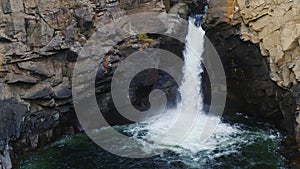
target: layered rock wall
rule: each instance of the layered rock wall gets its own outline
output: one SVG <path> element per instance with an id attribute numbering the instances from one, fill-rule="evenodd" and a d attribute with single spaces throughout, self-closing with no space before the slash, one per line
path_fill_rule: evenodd
<path id="1" fill-rule="evenodd" d="M 267 56 L 267 60 L 271 71 L 270 75 L 273 81 L 277 82 L 280 87 L 286 88 L 290 88 L 293 84 L 297 84 L 299 81 L 299 73 L 298 66 L 299 62 L 297 62 L 299 53 L 299 39 L 300 35 L 299 31 L 300 17 L 300 1 L 284 0 L 273 1 L 269 0 L 265 1 L 239 0 L 228 0 L 225 2 L 210 2 L 210 6 L 211 6 L 207 20 L 210 25 L 216 25 L 221 22 L 225 22 L 232 25 L 240 24 L 239 34 L 244 41 L 249 41 L 260 46 L 262 56 Z"/>
<path id="2" fill-rule="evenodd" d="M 74 132 L 74 117 L 71 88 L 73 68 L 78 54 L 89 39 L 96 44 L 90 46 L 86 52 L 87 57 L 79 62 L 83 67 L 94 61 L 91 56 L 100 54 L 98 41 L 104 42 L 100 45 L 105 50 L 110 49 L 123 38 L 118 34 L 109 34 L 103 27 L 126 13 L 123 9 L 129 14 L 147 11 L 163 11 L 164 5 L 157 1 L 112 1 L 88 1 L 26 0 L 0 0 L 0 19 L 0 149 L 5 151 L 0 157 L 3 166 L 10 167 L 9 153 L 11 150 L 9 142 L 14 142 L 14 151 L 24 151 L 24 147 L 34 148 L 58 137 L 66 132 Z M 297 111 L 300 111 L 299 58 L 299 1 L 284 0 L 272 1 L 236 0 L 216 1 L 210 0 L 209 5 L 209 11 L 206 17 L 206 24 L 208 35 L 220 53 L 232 88 L 235 93 L 230 96 L 238 96 L 243 98 L 241 105 L 250 114 L 278 121 L 282 127 L 291 133 L 295 132 L 300 136 L 300 122 Z M 110 112 L 109 103 L 109 91 L 111 74 L 102 76 L 96 91 L 100 93 L 98 105 Z M 185 5 L 181 3 L 171 7 L 169 1 L 165 1 L 165 6 L 177 16 L 173 18 L 178 21 L 177 14 L 184 17 L 188 10 Z M 146 31 L 154 27 L 159 27 L 164 24 L 157 25 L 143 25 Z M 119 60 L 123 58 L 115 54 L 105 56 L 105 57 Z M 142 47 L 137 44 L 128 43 L 124 48 L 131 46 L 131 48 Z M 116 36 L 115 40 L 111 41 L 106 36 Z M 235 104 L 239 98 L 231 97 Z M 115 51 L 126 51 L 116 47 Z M 166 29 L 172 26 L 165 23 Z M 132 28 L 127 24 L 123 28 Z M 103 66 L 106 61 L 100 60 Z M 246 90 L 241 92 L 235 89 Z"/>
<path id="3" fill-rule="evenodd" d="M 0 0 L 0 93 L 0 151 L 5 153 L 0 155 L 0 159 L 3 168 L 11 168 L 11 163 L 10 158 L 12 147 L 14 152 L 21 153 L 43 145 L 60 137 L 65 133 L 74 133 L 74 128 L 78 127 L 73 110 L 71 84 L 73 69 L 78 53 L 89 37 L 94 31 L 96 20 L 101 20 L 101 23 L 110 22 L 112 18 L 108 16 L 115 9 L 110 9 L 104 14 L 101 9 L 106 6 L 104 0 L 101 5 L 97 2 L 87 1 L 60 1 L 52 0 L 48 1 L 38 0 Z"/>
<path id="4" fill-rule="evenodd" d="M 267 93 L 260 93 L 265 96 L 270 95 L 270 97 L 263 100 L 257 105 L 261 106 L 266 103 L 278 107 L 281 112 L 279 115 L 289 123 L 288 127 L 291 133 L 296 132 L 297 138 L 300 142 L 299 135 L 299 128 L 298 111 L 300 110 L 299 103 L 299 59 L 300 49 L 299 44 L 300 2 L 296 0 L 275 0 L 277 1 L 267 0 L 258 1 L 250 0 L 228 0 L 224 1 L 209 1 L 209 9 L 206 21 L 206 25 L 208 29 L 223 25 L 231 25 L 231 30 L 236 30 L 231 32 L 225 31 L 221 38 L 226 41 L 231 36 L 239 37 L 244 41 L 248 41 L 260 47 L 260 54 L 255 52 L 247 54 L 251 57 L 244 57 L 245 64 L 252 65 L 251 60 L 255 59 L 257 55 L 261 55 L 268 67 L 256 71 L 251 74 L 258 74 L 268 72 L 268 77 L 284 90 L 278 89 L 270 82 L 265 83 L 265 80 L 258 78 L 258 82 L 255 86 L 263 89 Z M 262 113 L 267 114 L 271 112 L 267 107 Z M 270 102 L 269 100 L 277 98 Z M 252 63 L 260 63 L 255 61 Z M 255 69 L 256 66 L 251 67 Z M 237 55 L 241 55 L 239 52 Z M 273 91 L 275 95 L 272 95 Z M 246 98 L 245 100 L 250 100 Z"/>
<path id="5" fill-rule="evenodd" d="M 0 152 L 5 152 L 0 155 L 0 168 L 11 168 L 12 164 L 10 158 L 15 151 L 18 155 L 43 145 L 65 134 L 74 133 L 76 129 L 80 130 L 73 108 L 72 89 L 72 78 L 75 62 L 88 70 L 92 69 L 91 64 L 95 68 L 104 67 L 107 60 L 114 60 L 116 66 L 124 51 L 133 49 L 138 50 L 148 44 L 124 44 L 125 49 L 115 53 L 119 49 L 111 50 L 118 43 L 130 35 L 130 25 L 124 23 L 123 31 L 117 32 L 122 28 L 112 26 L 109 28 L 104 26 L 125 15 L 125 11 L 119 7 L 127 8 L 127 13 L 132 13 L 148 11 L 157 12 L 162 12 L 163 5 L 153 1 L 147 1 L 136 3 L 136 1 L 84 1 L 30 0 L 21 1 L 17 0 L 1 0 L 0 5 L 0 90 Z M 103 70 L 100 75 L 102 79 L 97 86 L 96 92 L 100 93 L 98 98 L 100 107 L 107 113 L 112 111 L 110 89 L 111 74 Z M 144 26 L 146 32 L 150 29 L 162 27 L 163 21 L 158 24 Z M 88 47 L 81 53 L 87 57 L 77 62 L 77 58 L 84 45 Z M 96 64 L 93 58 L 94 54 L 100 59 Z M 84 83 L 76 87 L 86 87 Z M 163 26 L 166 32 L 168 27 Z M 110 54 L 104 55 L 110 50 Z M 174 21 L 178 20 L 175 15 Z M 83 72 L 82 76 L 87 76 Z"/>

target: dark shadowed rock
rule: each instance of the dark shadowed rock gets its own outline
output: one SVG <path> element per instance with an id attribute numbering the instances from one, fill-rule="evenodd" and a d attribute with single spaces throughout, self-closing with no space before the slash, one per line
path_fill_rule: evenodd
<path id="1" fill-rule="evenodd" d="M 24 99 L 28 99 L 30 100 L 37 99 L 50 99 L 54 93 L 52 87 L 48 86 L 50 85 L 44 84 L 38 84 L 34 86 L 27 90 L 26 89 L 25 95 L 24 93 L 21 97 Z"/>
<path id="2" fill-rule="evenodd" d="M 68 98 L 72 96 L 71 85 L 70 87 L 69 82 L 67 78 L 64 78 L 63 82 L 59 85 L 55 87 L 54 86 L 54 90 L 55 98 L 62 99 Z"/>
<path id="3" fill-rule="evenodd" d="M 0 113 L 0 139 L 9 141 L 9 137 L 13 137 L 18 138 L 21 132 L 21 130 L 23 122 L 22 118 L 29 110 L 29 106 L 26 104 L 18 101 L 14 98 L 10 98 L 6 99 L 1 99 L 0 102 L 0 108 L 1 106 Z M 0 143 L 0 149 L 3 149 L 4 145 Z"/>

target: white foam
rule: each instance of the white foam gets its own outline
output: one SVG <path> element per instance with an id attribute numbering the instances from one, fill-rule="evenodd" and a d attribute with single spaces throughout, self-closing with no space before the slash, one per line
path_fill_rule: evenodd
<path id="1" fill-rule="evenodd" d="M 205 123 L 208 120 L 215 120 L 219 121 L 219 117 L 209 116 L 203 112 L 203 101 L 201 87 L 201 73 L 204 71 L 201 65 L 203 50 L 204 52 L 204 39 L 205 33 L 202 28 L 194 26 L 193 21 L 190 20 L 188 34 L 186 38 L 186 45 L 184 53 L 185 63 L 183 69 L 183 80 L 179 88 L 181 99 L 176 109 L 169 109 L 162 114 L 147 121 L 142 125 L 135 125 L 127 130 L 136 136 L 142 131 L 147 131 L 143 138 L 145 140 L 153 142 L 152 148 L 165 148 L 182 153 L 196 153 L 200 151 L 213 151 L 222 141 L 222 146 L 227 146 L 231 144 L 229 135 L 238 131 L 239 130 L 227 124 L 219 123 L 212 137 L 204 142 L 200 140 L 200 135 L 207 131 L 203 131 L 205 125 L 210 125 Z M 180 130 L 185 126 L 176 126 L 176 132 L 169 132 L 170 128 L 174 127 L 174 126 L 178 120 L 185 120 L 184 118 L 188 119 L 187 124 L 183 123 L 180 125 L 189 125 L 193 122 L 193 126 L 187 135 L 185 130 Z M 180 142 L 174 144 L 173 138 L 180 137 L 185 138 Z M 191 112 L 198 113 L 195 119 L 190 120 Z M 149 147 L 145 147 L 145 151 L 149 151 Z"/>

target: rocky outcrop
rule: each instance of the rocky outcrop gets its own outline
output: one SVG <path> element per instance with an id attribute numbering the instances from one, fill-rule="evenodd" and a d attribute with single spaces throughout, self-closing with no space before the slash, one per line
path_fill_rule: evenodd
<path id="1" fill-rule="evenodd" d="M 113 72 L 120 62 L 130 53 L 143 50 L 148 47 L 157 47 L 164 48 L 175 53 L 182 53 L 183 46 L 169 37 L 159 39 L 154 35 L 146 35 L 157 43 L 142 42 L 137 35 L 141 32 L 150 32 L 162 27 L 161 32 L 168 32 L 180 25 L 179 16 L 186 18 L 188 13 L 198 9 L 197 3 L 204 7 L 204 1 L 183 1 L 186 3 L 177 3 L 177 1 L 128 1 L 102 0 L 98 1 L 80 0 L 62 1 L 52 0 L 48 1 L 22 0 L 3 0 L 0 4 L 0 92 L 0 151 L 4 153 L 0 155 L 1 164 L 4 169 L 12 166 L 10 158 L 11 151 L 21 153 L 43 145 L 66 133 L 74 133 L 75 127 L 79 130 L 73 109 L 72 91 L 73 72 L 75 63 L 82 68 L 81 76 L 85 78 L 75 86 L 82 90 L 88 87 L 83 83 L 94 78 L 88 76 L 91 69 L 98 69 L 96 89 L 98 105 L 112 124 L 120 124 L 120 118 L 113 106 L 110 91 L 110 85 Z M 298 63 L 299 47 L 299 6 L 298 2 L 285 0 L 277 1 L 225 0 L 227 1 L 208 1 L 209 9 L 206 19 L 207 34 L 215 45 L 225 66 L 226 74 L 229 81 L 229 100 L 233 103 L 240 103 L 238 108 L 232 111 L 240 110 L 246 113 L 275 121 L 292 135 L 295 130 L 300 141 L 300 114 L 300 92 Z M 149 71 L 139 75 L 154 80 L 159 76 L 166 80 L 159 82 L 137 80 L 131 87 L 134 95 L 136 90 L 144 91 L 138 97 L 147 101 L 141 102 L 133 100 L 139 110 L 147 109 L 148 103 L 146 97 L 149 92 L 155 85 L 159 87 L 164 86 L 165 92 L 170 94 L 171 99 L 174 95 L 174 81 L 161 72 Z M 140 26 L 136 29 L 129 23 L 123 23 L 117 19 L 127 14 L 149 11 L 163 12 L 165 7 L 172 15 L 171 20 L 164 18 L 165 14 L 160 16 L 161 22 Z M 146 15 L 142 17 L 157 19 L 157 15 Z M 113 21 L 119 22 L 121 27 L 112 27 Z M 235 106 L 228 104 L 228 110 Z M 187 32 L 181 31 L 180 37 Z M 77 61 L 78 55 L 84 56 Z M 99 60 L 95 60 L 94 56 L 98 56 Z"/>
<path id="2" fill-rule="evenodd" d="M 140 39 L 136 35 L 140 32 L 147 32 L 163 26 L 163 31 L 168 31 L 169 20 L 164 27 L 164 15 L 158 24 L 144 25 L 136 29 L 128 23 L 123 23 L 122 28 L 111 26 L 108 30 L 105 26 L 125 15 L 125 11 L 121 7 L 127 10 L 129 14 L 146 11 L 162 12 L 164 7 L 162 3 L 157 1 L 148 1 L 136 3 L 132 1 L 90 1 L 86 0 L 78 1 L 61 1 L 53 0 L 49 1 L 15 0 L 1 1 L 0 16 L 0 89 L 1 93 L 0 100 L 0 152 L 4 152 L 0 156 L 1 168 L 12 168 L 11 159 L 13 155 L 18 155 L 44 145 L 60 137 L 64 134 L 70 134 L 82 129 L 78 124 L 73 108 L 72 91 L 73 70 L 75 64 L 86 68 L 80 76 L 86 76 L 91 69 L 100 67 L 97 76 L 96 90 L 99 105 L 113 123 L 120 123 L 120 118 L 113 113 L 115 109 L 112 103 L 110 92 L 110 83 L 113 70 L 124 57 L 132 52 L 142 50 L 149 47 L 158 47 L 158 37 L 153 36 L 154 39 Z M 84 89 L 86 84 L 79 83 L 77 87 Z M 90 57 L 95 55 L 102 59 L 97 61 Z M 77 61 L 79 53 L 84 57 Z M 177 23 L 178 18 L 176 14 L 173 20 Z M 141 87 L 132 85 L 132 88 Z M 181 31 L 183 35 L 186 31 Z"/>
<path id="3" fill-rule="evenodd" d="M 243 19 L 241 27 L 241 38 L 244 40 L 249 40 L 254 43 L 259 45 L 263 56 L 269 56 L 268 60 L 271 72 L 271 79 L 277 82 L 278 85 L 285 88 L 289 88 L 293 85 L 300 81 L 300 75 L 298 57 L 300 53 L 299 49 L 300 29 L 300 1 L 283 1 L 260 1 L 256 2 L 250 1 L 248 5 L 242 1 L 238 1 L 240 14 Z"/>
<path id="4" fill-rule="evenodd" d="M 287 0 L 273 1 L 269 0 L 265 1 L 237 0 L 238 1 L 228 0 L 225 2 L 210 2 L 210 9 L 207 21 L 211 26 L 223 22 L 233 25 L 240 24 L 239 35 L 245 41 L 250 41 L 255 44 L 259 45 L 262 55 L 267 56 L 267 60 L 269 65 L 271 79 L 277 83 L 280 87 L 289 89 L 299 81 L 298 61 L 299 49 L 299 39 L 300 35 L 299 30 L 300 19 L 299 15 L 300 3 L 299 1 L 291 1 Z"/>
<path id="5" fill-rule="evenodd" d="M 282 0 L 274 1 L 269 0 L 265 1 L 239 0 L 227 0 L 225 1 L 208 1 L 209 9 L 206 18 L 205 25 L 208 31 L 208 35 L 219 49 L 226 52 L 222 54 L 224 62 L 231 62 L 224 65 L 231 65 L 231 71 L 227 71 L 228 77 L 235 76 L 238 82 L 231 80 L 234 84 L 239 86 L 243 89 L 251 89 L 251 93 L 246 91 L 240 97 L 250 106 L 260 107 L 258 111 L 253 112 L 252 114 L 263 116 L 277 116 L 277 119 L 283 119 L 282 123 L 290 134 L 296 133 L 296 138 L 299 143 L 299 120 L 297 121 L 299 113 L 299 74 L 298 68 L 299 44 L 299 25 L 300 21 L 299 14 L 300 5 L 299 1 Z M 248 45 L 248 47 L 240 48 L 240 43 Z M 244 78 L 246 84 L 241 84 L 239 80 Z M 245 43 L 238 40 L 247 41 L 251 41 Z M 255 78 L 255 81 L 250 80 Z"/>
<path id="6" fill-rule="evenodd" d="M 72 133 L 77 130 L 80 130 L 73 109 L 72 101 L 71 84 L 73 68 L 78 54 L 84 44 L 94 31 L 96 20 L 104 20 L 108 23 L 111 18 L 109 14 L 115 10 L 122 11 L 118 8 L 106 9 L 106 13 L 102 13 L 107 4 L 103 1 L 101 7 L 94 2 L 88 1 L 58 1 L 54 0 L 48 1 L 22 0 L 5 0 L 0 2 L 0 22 L 1 26 L 0 31 L 0 110 L 0 168 L 12 168 L 11 158 L 14 154 L 18 156 L 24 152 L 32 150 L 58 138 L 65 134 Z M 109 4 L 112 8 L 118 4 Z"/>
<path id="7" fill-rule="evenodd" d="M 261 55 L 259 47 L 249 42 L 245 42 L 241 40 L 238 33 L 239 27 L 237 26 L 232 26 L 224 24 L 220 24 L 211 28 L 207 29 L 207 35 L 216 48 L 223 63 L 227 80 L 227 89 L 228 93 L 225 113 L 231 113 L 242 112 L 242 113 L 262 118 L 271 122 L 274 122 L 281 128 L 292 134 L 294 129 L 293 123 L 290 122 L 294 119 L 292 111 L 292 97 L 290 93 L 276 85 L 277 84 L 270 79 L 269 72 L 270 72 L 266 61 L 266 58 Z"/>

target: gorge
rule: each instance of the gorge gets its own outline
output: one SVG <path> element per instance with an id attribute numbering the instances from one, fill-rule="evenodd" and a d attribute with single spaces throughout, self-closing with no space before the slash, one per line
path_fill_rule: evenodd
<path id="1" fill-rule="evenodd" d="M 92 65 L 100 66 L 100 80 L 96 83 L 97 100 L 102 112 L 110 119 L 112 124 L 128 124 L 126 120 L 120 118 L 111 103 L 110 84 L 112 73 L 106 65 L 106 60 L 110 61 L 113 69 L 129 53 L 151 47 L 164 47 L 178 54 L 183 52 L 184 45 L 169 38 L 160 38 L 156 36 L 140 34 L 125 21 L 122 26 L 127 32 L 141 36 L 128 38 L 119 43 L 124 37 L 119 34 L 120 30 L 106 26 L 123 16 L 141 12 L 154 12 L 162 14 L 166 11 L 171 15 L 170 19 L 158 24 L 139 26 L 145 32 L 150 32 L 162 25 L 167 28 L 180 28 L 180 17 L 187 19 L 187 15 L 195 10 L 195 2 L 155 1 L 120 1 L 116 2 L 96 1 L 34 1 L 2 0 L 1 4 L 0 61 L 0 95 L 0 128 L 1 166 L 9 168 L 13 165 L 15 157 L 19 157 L 37 148 L 42 147 L 66 134 L 72 135 L 83 130 L 76 119 L 72 97 L 72 78 L 75 63 L 88 68 Z M 286 0 L 268 1 L 234 0 L 218 1 L 207 1 L 209 7 L 203 26 L 207 36 L 215 46 L 223 63 L 227 80 L 227 89 L 228 93 L 225 113 L 229 114 L 229 119 L 233 116 L 241 117 L 238 121 L 247 121 L 248 116 L 242 116 L 235 112 L 240 112 L 263 120 L 253 119 L 252 123 L 259 123 L 253 130 L 265 127 L 260 124 L 275 124 L 288 139 L 283 143 L 291 147 L 286 154 L 296 166 L 299 157 L 297 143 L 299 139 L 298 113 L 299 107 L 298 57 L 299 53 L 299 2 Z M 277 142 L 282 136 L 275 130 L 268 128 L 255 134 L 254 140 L 266 138 L 267 145 L 278 146 Z M 169 98 L 173 98 L 176 93 L 173 85 L 166 86 L 164 90 L 169 91 Z M 88 57 L 95 55 L 104 55 L 98 63 Z M 143 92 L 152 81 L 151 80 L 142 83 Z M 187 28 L 182 28 L 181 35 L 176 36 L 185 38 Z M 137 102 L 138 108 L 142 109 L 148 106 Z M 88 56 L 77 62 L 78 55 Z M 206 84 L 210 80 L 204 78 L 202 83 Z M 241 136 L 243 140 L 252 139 Z M 166 80 L 172 85 L 173 80 Z M 251 129 L 244 132 L 252 133 Z M 230 123 L 237 122 L 232 119 Z M 154 15 L 147 18 L 157 17 Z M 63 146 L 57 143 L 58 147 Z"/>
<path id="2" fill-rule="evenodd" d="M 156 113 L 150 118 L 138 123 L 114 126 L 112 131 L 109 127 L 104 127 L 92 132 L 89 136 L 95 143 L 88 139 L 86 135 L 78 135 L 74 137 L 66 138 L 43 150 L 22 160 L 20 167 L 29 169 L 38 168 L 111 168 L 154 168 L 215 168 L 224 167 L 233 168 L 241 166 L 248 168 L 254 167 L 271 168 L 284 167 L 284 160 L 277 152 L 278 142 L 282 137 L 278 131 L 269 126 L 264 126 L 256 124 L 250 127 L 241 123 L 230 120 L 226 122 L 221 122 L 218 116 L 210 114 L 203 109 L 204 103 L 201 85 L 203 69 L 201 64 L 204 47 L 205 33 L 202 29 L 195 26 L 192 18 L 190 18 L 185 46 L 184 54 L 183 76 L 179 88 L 180 99 L 175 107 L 167 107 L 162 113 Z M 135 143 L 130 141 L 125 138 L 113 135 L 113 130 L 135 139 Z M 217 121 L 215 124 L 210 122 L 210 127 L 214 128 L 211 134 L 207 127 L 209 121 Z M 104 143 L 109 143 L 107 147 L 103 147 L 103 142 L 98 143 L 97 139 L 104 139 Z M 58 156 L 68 156 L 68 159 L 60 160 L 57 161 Z M 63 155 L 68 153 L 76 150 L 76 155 Z M 85 166 L 93 160 L 93 165 Z M 187 126 L 191 128 L 187 132 L 185 129 Z M 166 54 L 160 57 L 168 57 Z M 209 137 L 203 139 L 203 135 Z M 77 160 L 81 161 L 80 163 L 74 162 Z M 191 127 L 186 123 L 191 123 Z M 102 146 L 101 149 L 96 145 Z M 75 147 L 84 147 L 83 149 Z M 54 160 L 48 160 L 49 157 Z M 178 136 L 181 138 L 177 141 Z"/>

